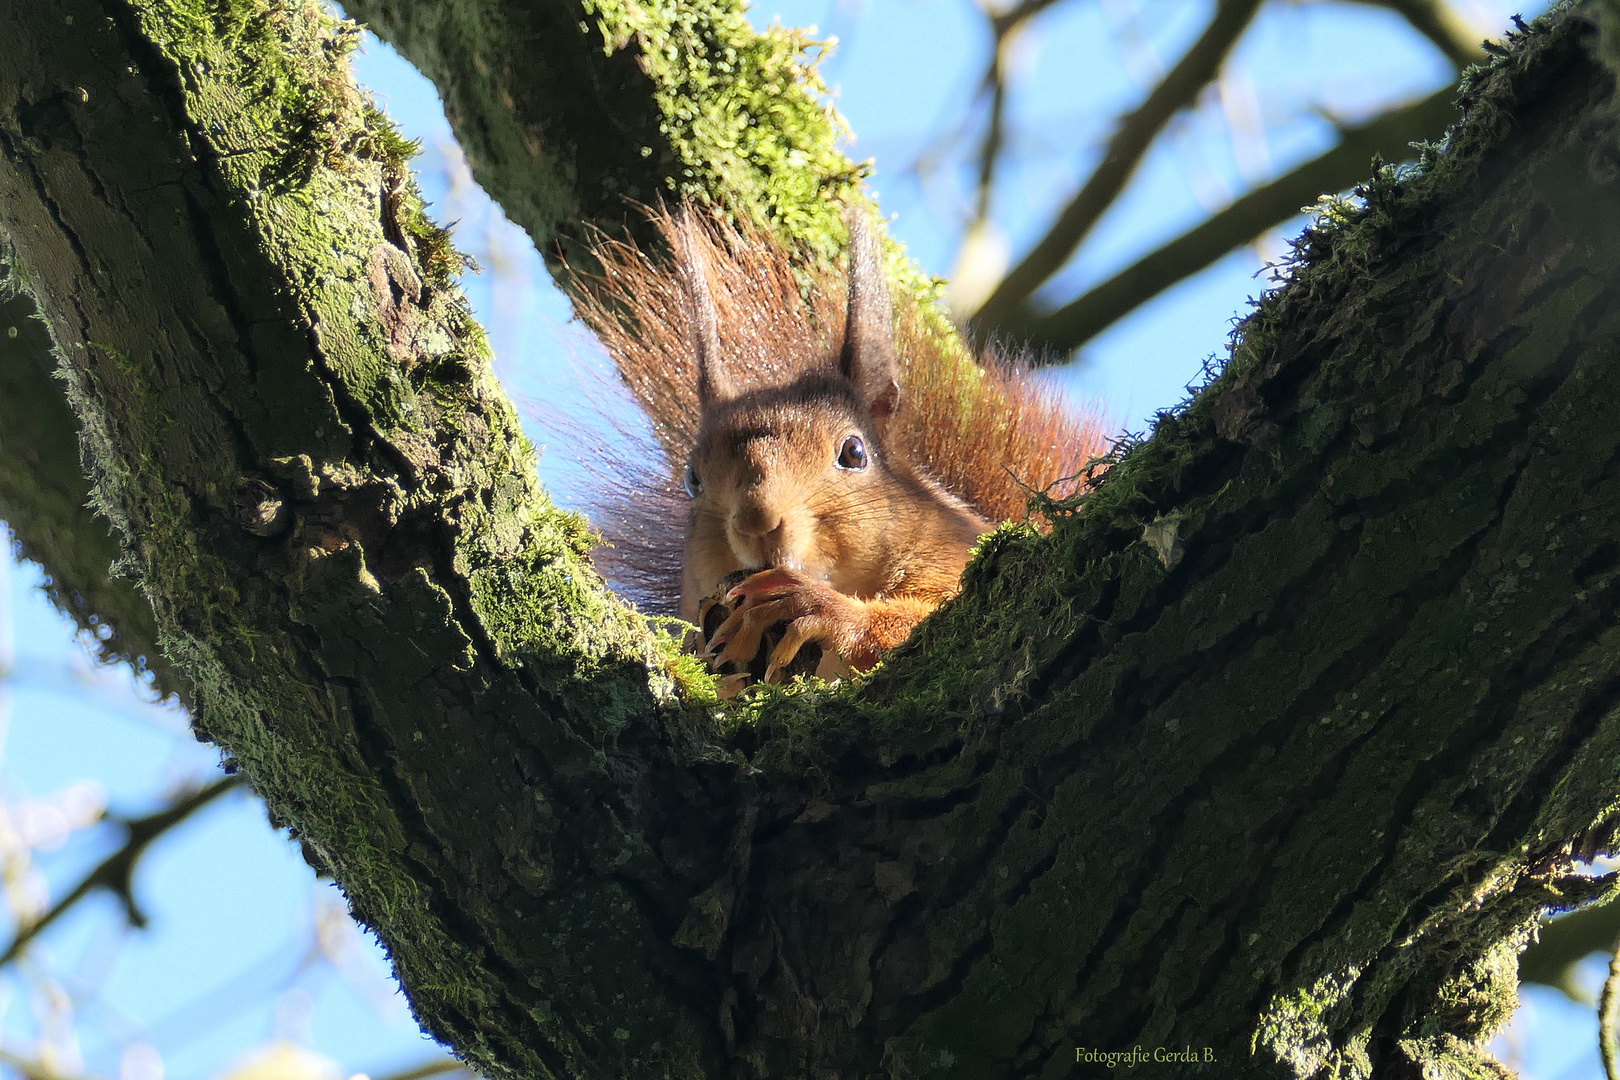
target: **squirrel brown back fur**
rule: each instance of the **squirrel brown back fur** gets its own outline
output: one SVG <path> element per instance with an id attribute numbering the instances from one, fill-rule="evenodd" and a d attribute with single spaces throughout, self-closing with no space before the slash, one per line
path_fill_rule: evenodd
<path id="1" fill-rule="evenodd" d="M 630 244 L 609 240 L 593 249 L 602 270 L 579 304 L 580 314 L 610 353 L 626 387 L 649 421 L 660 452 L 653 459 L 619 439 L 598 438 L 589 452 L 599 483 L 592 519 L 612 546 L 599 559 L 607 576 L 649 611 L 674 612 L 680 587 L 689 501 L 681 483 L 701 422 L 692 312 L 676 257 L 653 257 Z M 1024 366 L 988 353 L 976 365 L 928 330 L 919 311 L 902 304 L 893 325 L 904 405 L 885 434 L 886 456 L 903 473 L 940 486 L 990 522 L 1023 517 L 1030 489 L 1070 494 L 1087 465 L 1106 449 L 1098 418 L 1071 410 Z M 676 215 L 657 211 L 652 218 L 672 252 L 695 245 L 724 345 L 727 375 L 743 392 L 780 388 L 827 369 L 844 348 L 846 309 L 845 271 L 780 245 L 751 227 L 725 224 L 693 209 L 684 230 Z M 575 435 L 591 433 L 576 423 Z"/>

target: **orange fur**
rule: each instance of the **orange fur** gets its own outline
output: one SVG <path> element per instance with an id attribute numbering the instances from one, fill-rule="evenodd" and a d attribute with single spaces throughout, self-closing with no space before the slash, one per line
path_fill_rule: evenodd
<path id="1" fill-rule="evenodd" d="M 654 256 L 626 243 L 604 239 L 593 250 L 602 269 L 579 301 L 578 312 L 612 355 L 624 385 L 648 419 L 658 446 L 653 454 L 625 437 L 599 438 L 589 452 L 601 483 L 590 515 L 611 546 L 599 559 L 608 578 L 649 611 L 673 612 L 679 593 L 689 503 L 680 482 L 697 437 L 700 415 L 690 313 L 680 274 L 668 255 Z M 886 435 L 891 454 L 992 522 L 1023 516 L 1030 488 L 1067 495 L 1080 486 L 1079 474 L 1107 447 L 1097 416 L 1071 410 L 1024 365 L 991 353 L 967 363 L 926 329 L 921 312 L 901 303 L 895 323 L 903 402 Z M 841 347 L 846 308 L 845 271 L 787 249 L 750 226 L 724 225 L 706 217 L 690 232 L 700 251 L 727 354 L 727 371 L 743 390 L 782 386 L 824 368 Z M 677 218 L 661 211 L 653 217 L 670 250 L 678 249 Z M 900 641 L 916 619 L 908 609 L 903 633 L 885 615 L 876 621 Z"/>

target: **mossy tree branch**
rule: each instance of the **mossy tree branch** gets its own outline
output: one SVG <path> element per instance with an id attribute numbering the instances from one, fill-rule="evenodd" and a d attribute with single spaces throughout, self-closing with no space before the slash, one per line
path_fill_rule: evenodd
<path id="1" fill-rule="evenodd" d="M 474 176 L 550 260 L 594 228 L 651 235 L 628 202 L 689 197 L 719 203 L 830 256 L 842 245 L 841 200 L 855 191 L 862 167 L 848 161 L 837 145 L 843 131 L 806 50 L 814 44 L 798 29 L 752 30 L 737 0 L 629 2 L 622 0 L 478 0 L 450 5 L 416 0 L 353 0 L 344 7 L 434 80 Z"/>
<path id="2" fill-rule="evenodd" d="M 1051 533 L 1009 526 L 985 542 L 958 598 L 860 686 L 771 693 L 718 711 L 705 683 L 605 590 L 585 559 L 582 523 L 550 507 L 452 279 L 456 260 L 409 188 L 399 141 L 347 81 L 345 43 L 313 5 L 231 0 L 60 0 L 0 6 L 0 219 L 67 369 L 100 504 L 121 529 L 170 653 L 192 677 L 199 727 L 222 744 L 386 943 L 419 1018 L 492 1076 L 1021 1076 L 1107 1073 L 1074 1048 L 1208 1047 L 1220 1075 L 1491 1075 L 1481 1043 L 1511 1006 L 1514 951 L 1543 907 L 1576 904 L 1613 886 L 1568 873 L 1568 858 L 1612 845 L 1620 780 L 1620 434 L 1610 416 L 1620 397 L 1620 185 L 1602 148 L 1617 145 L 1612 75 L 1587 57 L 1588 31 L 1573 17 L 1532 36 L 1465 90 L 1470 119 L 1420 177 L 1377 176 L 1362 208 L 1338 205 L 1314 232 L 1291 281 L 1251 318 L 1222 377 L 1121 462 L 1080 511 L 1050 506 Z M 1185 1063 L 1148 1061 L 1146 1075 L 1184 1075 Z"/>
<path id="3" fill-rule="evenodd" d="M 52 370 L 54 365 L 45 328 L 36 320 L 35 306 L 28 296 L 0 298 L 0 519 L 8 523 L 21 554 L 44 565 L 52 578 L 47 593 L 58 609 L 71 617 L 104 659 L 122 661 L 152 672 L 156 691 L 188 699 L 184 676 L 160 651 L 151 606 L 129 580 L 111 577 L 108 570 L 118 555 L 118 544 L 108 524 L 89 509 L 90 489 L 79 460 L 75 421 Z M 0 255 L 4 255 L 4 237 L 0 234 Z"/>

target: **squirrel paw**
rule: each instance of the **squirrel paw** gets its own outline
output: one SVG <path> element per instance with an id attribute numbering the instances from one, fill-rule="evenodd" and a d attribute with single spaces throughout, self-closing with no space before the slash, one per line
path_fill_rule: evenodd
<path id="1" fill-rule="evenodd" d="M 800 572 L 782 567 L 756 572 L 728 592 L 726 598 L 737 605 L 730 617 L 717 629 L 710 643 L 711 665 L 716 668 L 730 660 L 746 661 L 757 653 L 763 633 L 774 624 L 786 624 L 786 631 L 772 653 L 763 681 L 774 683 L 806 643 L 817 642 L 826 654 L 836 655 L 852 666 L 871 667 L 880 651 L 867 647 L 867 617 L 862 602 Z"/>

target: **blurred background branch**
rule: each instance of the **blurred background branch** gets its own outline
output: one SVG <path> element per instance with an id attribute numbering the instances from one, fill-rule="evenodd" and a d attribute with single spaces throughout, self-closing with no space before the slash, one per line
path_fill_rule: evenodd
<path id="1" fill-rule="evenodd" d="M 1120 118 L 1100 164 L 1038 242 L 1003 278 L 971 319 L 971 327 L 980 334 L 1003 330 L 1002 320 L 1027 299 L 1066 262 L 1118 196 L 1155 138 L 1172 115 L 1191 104 L 1213 77 L 1262 4 L 1258 0 L 1221 0 L 1207 29 L 1136 110 Z M 987 205 L 990 198 L 986 192 L 980 200 Z"/>
<path id="2" fill-rule="evenodd" d="M 975 337 L 1026 345 L 1044 362 L 1061 362 L 1111 324 L 1146 301 L 1300 213 L 1322 193 L 1346 190 L 1367 176 L 1374 153 L 1393 163 L 1413 157 L 1409 143 L 1438 136 L 1454 116 L 1455 84 L 1415 100 L 1396 103 L 1355 124 L 1336 123 L 1338 144 L 1284 174 L 1239 194 L 1206 221 L 1163 244 L 1101 283 L 1065 297 L 1056 281 L 1102 220 L 1121 202 L 1143 160 L 1178 115 L 1194 109 L 1213 92 L 1225 101 L 1229 90 L 1223 68 L 1266 6 L 1258 0 L 1220 0 L 1199 36 L 1135 106 L 1115 119 L 1099 162 L 1018 259 L 992 281 L 953 289 L 953 310 Z M 972 262 L 995 231 L 992 222 L 1009 134 L 1010 50 L 1038 17 L 1062 4 L 1030 0 L 1007 7 L 981 0 L 980 6 L 991 40 L 990 58 L 969 111 L 986 111 L 974 158 L 976 181 L 957 274 L 974 278 Z M 1394 11 L 1434 47 L 1457 72 L 1487 55 L 1469 21 L 1444 0 L 1368 0 L 1367 5 Z M 936 149 L 923 157 L 918 168 L 927 169 L 943 156 Z M 1228 127 L 1237 127 L 1232 109 L 1226 109 Z M 1251 133 L 1231 131 L 1234 143 Z"/>
<path id="3" fill-rule="evenodd" d="M 1442 129 L 1454 115 L 1455 83 L 1426 98 L 1388 112 L 1364 124 L 1341 128 L 1339 145 L 1284 175 L 1252 190 L 1186 233 L 1163 245 L 1058 309 L 1037 316 L 1026 303 L 1006 315 L 996 332 L 1033 346 L 1032 357 L 1039 362 L 1062 361 L 1121 317 L 1158 293 L 1202 270 L 1226 254 L 1307 209 L 1321 193 L 1347 190 L 1371 174 L 1369 163 L 1375 156 L 1397 161 L 1410 154 L 1409 144 Z"/>
<path id="4" fill-rule="evenodd" d="M 37 936 L 82 900 L 99 889 L 111 892 L 120 902 L 131 925 L 142 929 L 148 922 L 133 893 L 133 877 L 138 861 L 155 840 L 225 793 L 242 785 L 241 777 L 229 775 L 177 796 L 163 809 L 138 818 L 107 817 L 109 821 L 123 828 L 126 835 L 122 845 L 102 861 L 39 917 L 23 922 L 10 945 L 0 955 L 0 967 L 15 961 Z"/>

